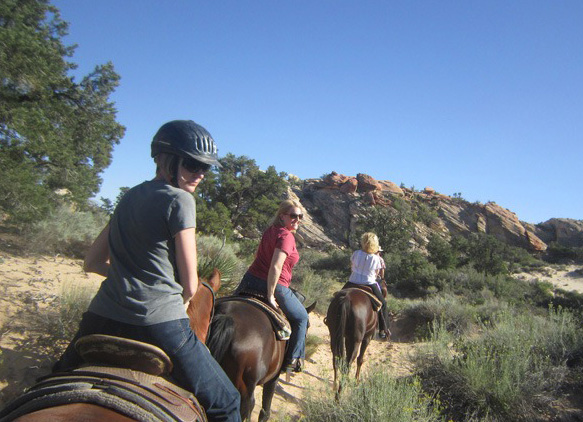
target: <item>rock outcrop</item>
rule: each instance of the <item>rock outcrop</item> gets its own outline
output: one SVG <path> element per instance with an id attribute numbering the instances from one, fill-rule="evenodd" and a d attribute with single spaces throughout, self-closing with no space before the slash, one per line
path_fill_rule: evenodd
<path id="1" fill-rule="evenodd" d="M 486 233 L 510 245 L 521 247 L 534 252 L 543 252 L 550 242 L 557 242 L 565 246 L 576 247 L 583 247 L 583 221 L 567 219 L 552 219 L 544 223 L 534 225 L 520 221 L 516 214 L 492 202 L 484 203 L 470 203 L 464 200 L 437 193 L 433 188 L 427 187 L 420 192 L 398 186 L 391 181 L 378 181 L 366 174 L 361 173 L 353 177 L 332 172 L 321 179 L 308 179 L 303 182 L 303 187 L 290 190 L 289 195 L 298 199 L 305 208 L 307 217 L 299 231 L 302 240 L 307 246 L 321 247 L 331 244 L 339 246 L 349 246 L 349 242 L 356 229 L 359 219 L 363 217 L 367 208 L 373 206 L 393 207 L 394 201 L 409 201 L 413 209 L 421 204 L 435 212 L 438 218 L 426 223 L 416 222 L 417 242 L 422 243 L 431 232 L 439 232 L 446 236 L 457 235 L 467 235 L 471 233 Z M 424 244 L 417 244 L 422 248 Z"/>
<path id="2" fill-rule="evenodd" d="M 546 243 L 556 242 L 563 246 L 572 247 L 583 247 L 583 220 L 579 220 L 559 218 L 554 218 L 542 223 L 538 224 L 534 227 L 533 231 L 540 239 Z"/>

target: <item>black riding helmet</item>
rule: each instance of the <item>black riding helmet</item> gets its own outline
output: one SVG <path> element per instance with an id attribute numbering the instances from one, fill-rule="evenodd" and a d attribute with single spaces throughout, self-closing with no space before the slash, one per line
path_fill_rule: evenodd
<path id="1" fill-rule="evenodd" d="M 208 131 L 203 127 L 190 120 L 173 120 L 161 126 L 153 138 L 151 145 L 151 156 L 154 157 L 160 153 L 167 153 L 177 155 L 188 159 L 192 159 L 210 165 L 222 167 L 218 160 L 218 150 L 212 137 Z"/>

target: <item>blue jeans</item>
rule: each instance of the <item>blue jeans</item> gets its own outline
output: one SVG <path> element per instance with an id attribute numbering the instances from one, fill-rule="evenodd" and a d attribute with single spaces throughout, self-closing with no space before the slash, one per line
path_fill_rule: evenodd
<path id="1" fill-rule="evenodd" d="M 289 361 L 294 358 L 305 358 L 305 340 L 308 324 L 308 314 L 304 306 L 295 295 L 292 290 L 287 287 L 277 284 L 275 290 L 275 297 L 278 305 L 286 316 L 290 323 L 292 331 L 286 351 L 285 361 Z M 236 292 L 243 290 L 251 290 L 267 295 L 267 282 L 247 272 L 244 276 L 239 286 L 237 287 Z"/>
<path id="2" fill-rule="evenodd" d="M 174 368 L 171 374 L 173 378 L 180 387 L 192 392 L 204 408 L 210 421 L 241 421 L 240 412 L 240 395 L 220 366 L 213 358 L 204 344 L 200 342 L 190 328 L 188 319 L 181 319 L 148 326 L 138 326 L 115 321 L 87 311 L 83 316 L 79 330 L 61 358 L 53 367 L 53 371 L 62 371 L 78 367 L 82 362 L 74 346 L 75 341 L 82 336 L 90 334 L 104 334 L 127 338 L 155 345 L 165 351 L 172 361 Z"/>

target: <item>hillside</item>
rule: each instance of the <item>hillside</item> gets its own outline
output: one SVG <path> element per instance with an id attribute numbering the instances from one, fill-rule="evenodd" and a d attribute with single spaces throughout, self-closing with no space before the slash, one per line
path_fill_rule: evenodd
<path id="1" fill-rule="evenodd" d="M 293 189 L 288 192 L 290 197 L 298 199 L 306 209 L 308 215 L 300 231 L 307 245 L 319 247 L 334 244 L 345 247 L 357 247 L 352 242 L 358 225 L 366 210 L 374 205 L 393 210 L 407 208 L 415 217 L 415 241 L 417 246 L 422 248 L 430 233 L 437 233 L 446 238 L 456 235 L 466 235 L 470 233 L 483 233 L 491 235 L 510 245 L 521 247 L 535 253 L 543 253 L 552 242 L 569 247 L 583 247 L 583 220 L 555 218 L 539 224 L 533 224 L 521 221 L 515 213 L 492 202 L 484 204 L 468 202 L 461 198 L 443 195 L 428 187 L 420 191 L 398 186 L 390 181 L 378 181 L 367 175 L 347 176 L 333 172 L 320 179 L 295 180 Z"/>

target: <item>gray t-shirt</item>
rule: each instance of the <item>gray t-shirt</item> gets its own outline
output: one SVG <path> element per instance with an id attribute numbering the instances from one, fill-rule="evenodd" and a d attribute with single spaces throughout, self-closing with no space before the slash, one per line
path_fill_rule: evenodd
<path id="1" fill-rule="evenodd" d="M 196 226 L 196 211 L 194 197 L 187 192 L 158 180 L 144 182 L 129 190 L 120 201 L 110 222 L 109 243 L 111 265 L 107 276 L 89 307 L 89 311 L 116 321 L 143 326 L 151 325 L 187 317 L 183 304 L 182 293 L 183 289 L 178 280 L 175 258 L 174 236 L 182 230 Z"/>

